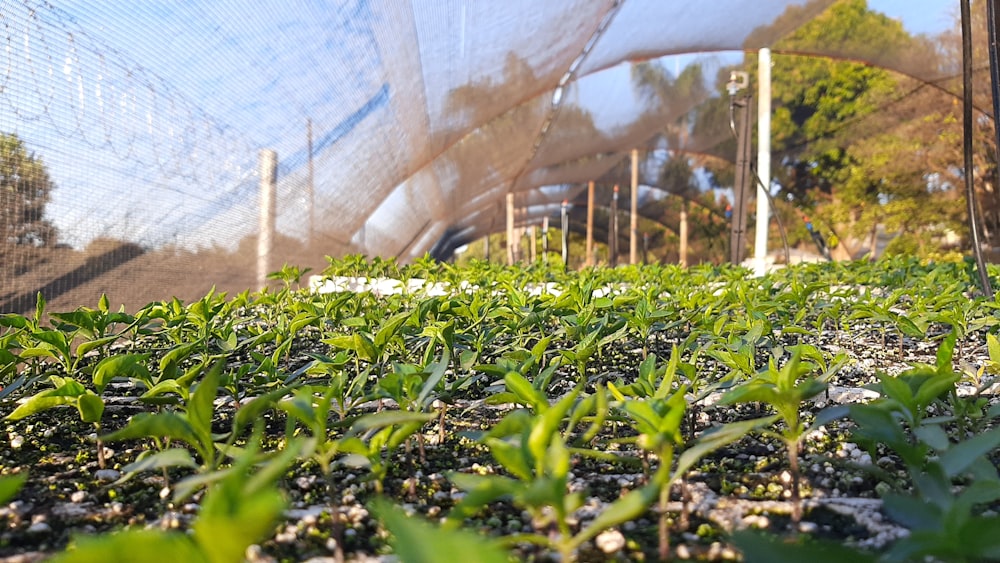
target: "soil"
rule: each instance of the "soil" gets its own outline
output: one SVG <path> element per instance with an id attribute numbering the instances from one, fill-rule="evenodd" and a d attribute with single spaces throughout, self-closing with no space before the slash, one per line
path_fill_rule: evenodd
<path id="1" fill-rule="evenodd" d="M 876 474 L 899 476 L 904 467 L 890 452 L 875 452 L 876 458 L 849 442 L 850 424 L 836 421 L 809 432 L 801 452 L 804 516 L 797 530 L 791 530 L 787 459 L 781 442 L 755 434 L 706 456 L 673 492 L 668 510 L 671 521 L 670 552 L 677 559 L 720 560 L 739 557 L 726 538 L 729 532 L 746 527 L 763 528 L 785 535 L 806 534 L 878 552 L 906 531 L 882 514 Z M 51 410 L 20 421 L 4 421 L 0 462 L 4 474 L 27 472 L 31 477 L 12 503 L 0 509 L 0 561 L 37 562 L 67 547 L 77 536 L 106 533 L 126 527 L 186 528 L 198 513 L 201 492 L 179 502 L 172 500 L 172 486 L 190 472 L 144 473 L 122 482 L 120 470 L 151 444 L 138 442 L 106 443 L 107 470 L 98 468 L 94 425 L 82 423 L 74 408 Z M 289 505 L 272 536 L 247 550 L 248 561 L 328 561 L 341 549 L 348 560 L 376 560 L 389 552 L 386 533 L 366 507 L 375 494 L 367 470 L 335 464 L 328 491 L 320 467 L 309 462 L 295 465 L 279 482 Z M 514 406 L 485 404 L 493 389 L 484 379 L 448 408 L 443 443 L 436 422 L 423 428 L 424 459 L 414 443 L 394 454 L 384 493 L 407 512 L 434 520 L 442 517 L 462 494 L 448 481 L 447 472 L 503 473 L 487 448 L 469 438 L 469 434 L 489 428 Z M 806 405 L 806 419 L 832 403 L 869 400 L 863 386 L 874 382 L 876 371 L 899 372 L 914 362 L 933 363 L 936 344 L 903 340 L 904 357 L 898 357 L 899 342 L 891 336 L 884 349 L 878 331 L 854 329 L 850 335 L 828 332 L 822 348 L 847 352 L 851 363 L 831 381 L 830 390 Z M 575 516 L 582 526 L 607 504 L 647 481 L 641 458 L 626 441 L 619 446 L 622 463 L 574 458 L 570 489 L 585 491 L 585 503 Z M 657 560 L 657 512 L 653 510 L 620 528 L 624 547 L 606 553 L 591 540 L 578 552 L 579 561 L 628 561 Z M 530 515 L 502 500 L 466 522 L 466 527 L 493 537 L 534 530 Z M 642 348 L 633 341 L 608 347 L 590 362 L 590 371 L 600 380 L 634 377 Z M 721 423 L 755 417 L 768 412 L 752 405 L 717 407 L 714 396 L 689 408 L 692 435 Z M 127 386 L 121 386 L 122 397 L 109 399 L 100 432 L 112 432 L 145 407 L 129 398 Z M 974 333 L 962 345 L 962 362 L 976 366 L 986 359 L 985 336 Z M 286 428 L 283 414 L 272 410 L 266 414 L 267 440 L 280 440 Z M 543 549 L 526 545 L 515 548 L 515 556 L 524 561 L 548 561 L 554 556 Z M 597 440 L 627 437 L 626 426 L 609 424 Z M 300 344 L 291 366 L 308 361 L 303 350 L 324 348 L 315 342 Z M 651 350 L 663 358 L 669 356 L 671 340 L 654 340 Z M 723 368 L 706 359 L 704 367 L 725 374 Z M 10 404 L 0 407 L 3 416 L 14 407 Z M 216 414 L 226 417 L 228 408 L 220 406 Z M 564 387 L 575 377 L 567 372 Z"/>

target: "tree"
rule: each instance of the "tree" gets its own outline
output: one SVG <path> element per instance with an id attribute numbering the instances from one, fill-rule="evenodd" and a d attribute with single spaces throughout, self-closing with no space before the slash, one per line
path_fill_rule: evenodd
<path id="1" fill-rule="evenodd" d="M 865 0 L 840 0 L 819 16 L 800 27 L 775 44 L 773 78 L 774 106 L 772 144 L 776 160 L 773 172 L 781 190 L 780 199 L 789 200 L 841 234 L 871 246 L 878 228 L 919 240 L 923 253 L 935 250 L 927 245 L 936 234 L 959 229 L 963 214 L 955 171 L 961 169 L 961 159 L 955 160 L 955 134 L 961 131 L 956 107 L 926 83 L 875 66 L 890 63 L 896 68 L 913 69 L 915 59 L 923 65 L 925 74 L 938 75 L 951 65 L 929 38 L 909 35 L 899 22 L 869 9 Z"/>
<path id="2" fill-rule="evenodd" d="M 840 179 L 841 170 L 854 165 L 845 150 L 858 139 L 857 131 L 849 125 L 863 121 L 877 112 L 881 104 L 892 97 L 898 86 L 895 76 L 883 69 L 866 64 L 824 56 L 779 55 L 774 58 L 773 69 L 774 115 L 772 121 L 772 146 L 775 153 L 781 155 L 781 165 L 774 171 L 785 193 L 809 205 L 817 195 L 815 189 L 827 195 Z M 884 52 L 902 52 L 918 48 L 918 43 L 906 33 L 899 22 L 869 10 L 865 0 L 840 0 L 825 12 L 780 41 L 774 49 L 782 53 L 825 53 L 869 61 Z"/>
<path id="3" fill-rule="evenodd" d="M 56 229 L 44 216 L 45 206 L 49 202 L 54 185 L 42 159 L 29 152 L 20 138 L 14 134 L 0 134 L 0 255 L 6 255 L 18 247 L 38 247 L 54 245 L 56 238 Z"/>

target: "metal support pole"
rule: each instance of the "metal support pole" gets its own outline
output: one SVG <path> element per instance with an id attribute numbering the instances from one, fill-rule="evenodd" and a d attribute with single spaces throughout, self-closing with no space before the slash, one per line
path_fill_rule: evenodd
<path id="1" fill-rule="evenodd" d="M 593 181 L 588 182 L 587 211 L 586 240 L 586 249 L 585 266 L 594 266 L 593 230 L 594 222 L 594 203 L 595 185 Z"/>
<path id="2" fill-rule="evenodd" d="M 619 186 L 615 185 L 613 191 L 609 220 L 608 246 L 609 258 L 608 262 L 610 267 L 614 268 L 617 264 L 617 255 L 618 251 L 617 247 L 618 237 L 618 208 Z"/>
<path id="3" fill-rule="evenodd" d="M 685 268 L 688 264 L 687 256 L 688 254 L 688 218 L 689 202 L 686 197 L 682 196 L 679 225 L 680 236 L 679 247 L 679 265 Z"/>
<path id="4" fill-rule="evenodd" d="M 264 149 L 259 152 L 259 180 L 260 204 L 257 267 L 257 275 L 258 287 L 265 288 L 267 281 L 267 276 L 271 271 L 271 254 L 273 249 L 275 228 L 276 189 L 277 171 L 277 153 L 272 150 Z"/>
<path id="5" fill-rule="evenodd" d="M 569 220 L 568 213 L 569 205 L 567 200 L 564 200 L 561 207 L 561 228 L 562 258 L 565 269 L 568 268 L 569 262 Z"/>
<path id="6" fill-rule="evenodd" d="M 734 197 L 731 230 L 730 261 L 735 264 L 742 263 L 746 232 L 748 191 L 753 182 L 750 170 L 750 137 L 751 133 L 750 106 L 751 96 L 747 96 L 735 101 L 735 107 L 740 113 L 737 130 L 737 146 L 736 177 L 734 185 Z"/>
<path id="7" fill-rule="evenodd" d="M 543 217 L 543 221 L 541 230 L 542 238 L 542 245 L 543 261 L 547 261 L 548 245 L 549 216 L 547 215 Z"/>
<path id="8" fill-rule="evenodd" d="M 630 264 L 634 265 L 638 263 L 638 150 L 634 148 L 631 152 L 631 174 L 630 213 Z"/>
<path id="9" fill-rule="evenodd" d="M 767 254 L 767 248 L 769 217 L 769 205 L 768 194 L 764 192 L 765 188 L 770 186 L 771 150 L 770 144 L 771 128 L 771 53 L 769 49 L 763 47 L 759 50 L 758 69 L 758 110 L 757 114 L 758 132 L 757 172 L 762 186 L 758 184 L 756 188 L 756 222 L 754 256 L 755 265 L 759 272 L 763 272 Z"/>

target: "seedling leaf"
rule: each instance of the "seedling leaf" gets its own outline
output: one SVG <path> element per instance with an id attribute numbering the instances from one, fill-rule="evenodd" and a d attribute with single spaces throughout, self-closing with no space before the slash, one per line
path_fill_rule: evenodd
<path id="1" fill-rule="evenodd" d="M 391 541 L 395 554 L 402 563 L 435 563 L 441 561 L 458 561 L 472 558 L 483 563 L 505 563 L 509 560 L 503 549 L 494 542 L 470 532 L 436 527 L 420 519 L 406 516 L 403 511 L 396 509 L 388 500 L 378 499 L 373 502 L 374 512 L 382 521 L 393 537 Z"/>

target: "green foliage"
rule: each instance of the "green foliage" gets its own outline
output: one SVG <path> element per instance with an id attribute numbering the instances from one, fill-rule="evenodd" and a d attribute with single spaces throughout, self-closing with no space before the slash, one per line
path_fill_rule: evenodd
<path id="1" fill-rule="evenodd" d="M 846 561 L 861 563 L 874 563 L 877 559 L 870 555 L 843 545 L 827 542 L 808 541 L 800 543 L 791 543 L 762 533 L 743 530 L 733 534 L 733 542 L 742 552 L 743 560 L 749 563 L 771 563 L 801 561 L 809 561 L 815 563 L 839 563 Z"/>
<path id="2" fill-rule="evenodd" d="M 26 481 L 28 477 L 27 472 L 18 474 L 0 477 L 0 504 L 5 504 L 9 502 L 15 497 Z"/>
<path id="3" fill-rule="evenodd" d="M 502 548 L 493 541 L 468 532 L 436 527 L 417 518 L 404 515 L 400 509 L 394 506 L 388 500 L 378 499 L 373 504 L 374 511 L 392 535 L 391 544 L 399 560 L 404 563 L 434 563 L 444 560 L 460 560 L 474 554 L 475 560 L 485 563 L 505 563 L 509 560 Z"/>
<path id="4" fill-rule="evenodd" d="M 210 489 L 192 526 L 193 533 L 189 535 L 176 532 L 131 529 L 115 534 L 93 538 L 80 539 L 64 553 L 51 560 L 63 563 L 77 563 L 107 561 L 159 561 L 170 560 L 212 563 L 231 563 L 244 560 L 247 547 L 270 532 L 275 521 L 285 506 L 285 500 L 274 484 L 297 453 L 295 447 L 291 447 L 269 460 L 262 470 L 251 472 L 257 452 L 257 445 L 238 458 L 232 468 Z"/>
<path id="5" fill-rule="evenodd" d="M 339 442 L 339 451 L 350 455 L 344 463 L 369 468 L 377 492 L 382 493 L 384 480 L 389 470 L 391 456 L 398 447 L 423 427 L 425 423 L 436 418 L 433 413 L 394 411 L 383 411 L 362 416 L 352 424 L 347 434 Z"/>
<path id="6" fill-rule="evenodd" d="M 49 175 L 47 167 L 42 159 L 34 154 L 16 134 L 0 133 L 0 256 L 9 256 L 17 246 L 46 246 L 54 244 L 56 239 L 56 229 L 44 216 L 46 206 L 51 198 L 51 193 L 55 186 Z"/>
<path id="7" fill-rule="evenodd" d="M 292 463 L 315 465 L 326 478 L 330 499 L 339 493 L 335 467 L 367 468 L 372 486 L 358 488 L 362 496 L 378 489 L 398 469 L 400 449 L 423 444 L 428 421 L 439 421 L 441 444 L 487 448 L 500 470 L 495 474 L 448 473 L 452 484 L 465 492 L 441 528 L 403 517 L 389 505 L 377 505 L 379 516 L 396 537 L 397 556 L 419 560 L 428 544 L 466 550 L 494 543 L 454 529 L 494 502 L 506 501 L 534 516 L 535 531 L 506 537 L 502 544 L 533 543 L 571 560 L 576 550 L 603 530 L 656 513 L 666 527 L 671 486 L 681 486 L 705 456 L 755 431 L 784 441 L 796 485 L 798 445 L 809 430 L 848 415 L 854 425 L 852 439 L 878 456 L 887 448 L 907 466 L 903 475 L 871 470 L 889 486 L 884 512 L 912 532 L 881 554 L 888 559 L 982 560 L 995 557 L 995 519 L 983 510 L 1000 497 L 996 470 L 989 461 L 1000 444 L 999 411 L 986 396 L 1000 370 L 995 303 L 976 296 L 961 264 L 929 264 L 897 257 L 880 263 L 805 265 L 753 280 L 739 268 L 624 268 L 615 271 L 555 272 L 480 264 L 470 271 L 421 265 L 410 272 L 452 284 L 448 295 L 319 295 L 295 290 L 226 296 L 213 292 L 188 305 L 175 300 L 152 304 L 133 315 L 112 313 L 103 298 L 96 308 L 47 315 L 41 296 L 32 315 L 0 315 L 0 407 L 14 421 L 60 406 L 73 407 L 83 422 L 100 425 L 106 400 L 132 383 L 134 405 L 147 409 L 105 437 L 144 452 L 123 468 L 127 478 L 149 470 L 168 474 L 176 502 L 205 489 L 199 521 L 188 536 L 130 531 L 91 544 L 83 541 L 66 557 L 99 557 L 114 549 L 156 549 L 192 560 L 239 560 L 248 542 L 267 533 L 282 504 L 273 484 Z M 803 404 L 820 396 L 848 360 L 830 347 L 796 343 L 821 334 L 844 350 L 859 350 L 854 335 L 883 335 L 939 346 L 936 361 L 893 376 L 882 374 L 871 388 L 881 396 L 870 404 L 828 408 L 811 421 L 803 416 Z M 569 489 L 573 465 L 591 461 L 643 467 L 647 480 L 577 526 L 586 492 Z M 448 437 L 442 431 L 469 391 L 505 413 L 501 421 Z M 748 558 L 811 556 L 820 547 L 812 543 L 762 543 L 735 537 Z M 752 403 L 761 411 L 757 418 L 717 424 L 700 402 L 713 391 L 723 391 L 722 405 Z M 286 425 L 265 451 L 244 443 L 250 426 L 274 415 Z M 392 264 L 351 260 L 337 266 L 361 275 L 392 273 Z M 0 480 L 0 498 L 14 494 L 23 476 Z M 301 351 L 291 343 L 304 336 L 326 347 Z M 962 343 L 982 362 L 967 366 L 961 357 Z M 528 289 L 542 282 L 555 284 L 538 296 Z M 957 393 L 958 384 L 975 384 L 976 394 Z M 664 341 L 672 347 L 668 360 L 656 354 Z M 988 360 L 979 351 L 968 343 L 985 343 Z M 593 361 L 603 354 L 615 367 Z M 222 533 L 227 541 L 207 542 Z"/>

